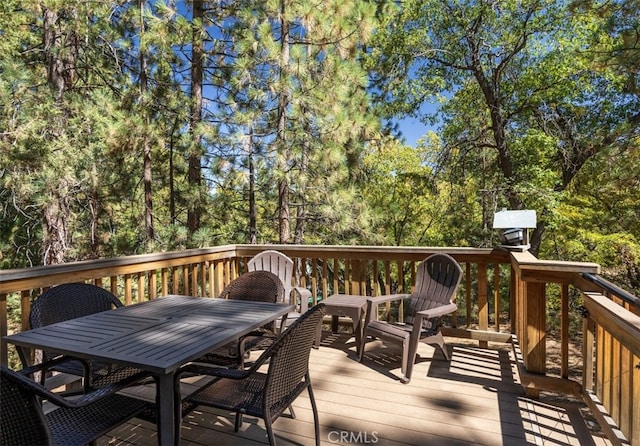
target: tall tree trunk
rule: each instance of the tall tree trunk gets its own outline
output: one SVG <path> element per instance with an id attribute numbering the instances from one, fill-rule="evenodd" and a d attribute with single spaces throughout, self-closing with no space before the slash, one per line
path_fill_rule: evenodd
<path id="1" fill-rule="evenodd" d="M 68 249 L 67 241 L 68 235 L 68 221 L 70 213 L 69 197 L 67 187 L 61 181 L 55 189 L 51 191 L 50 200 L 43 210 L 43 264 L 46 265 L 64 263 L 65 258 L 65 254 Z"/>
<path id="2" fill-rule="evenodd" d="M 143 135 L 143 172 L 144 194 L 145 236 L 146 234 L 146 242 L 148 246 L 153 241 L 155 237 L 153 205 L 152 176 L 152 169 L 151 146 L 148 135 Z M 148 114 L 145 118 L 145 125 L 148 129 L 151 123 Z M 144 87 L 145 92 L 147 87 L 145 78 Z M 145 66 L 144 70 L 146 70 L 146 61 L 141 64 Z M 141 62 L 145 60 L 144 56 L 142 56 Z"/>
<path id="3" fill-rule="evenodd" d="M 294 237 L 294 244 L 302 244 L 304 240 L 304 236 L 306 228 L 306 197 L 307 193 L 306 189 L 308 173 L 309 154 L 311 150 L 311 146 L 309 138 L 305 138 L 301 144 L 302 150 L 298 176 L 296 200 L 297 201 L 296 214 L 296 223 Z M 307 118 L 310 112 L 306 106 L 302 108 L 303 128 L 306 134 L 312 134 L 311 126 Z M 307 59 L 312 60 L 313 57 L 310 46 L 306 46 Z"/>
<path id="4" fill-rule="evenodd" d="M 305 205 L 306 195 L 306 178 L 308 174 L 308 156 L 310 149 L 310 144 L 308 139 L 302 143 L 302 151 L 300 167 L 300 172 L 298 176 L 301 179 L 298 185 L 298 192 L 296 195 L 297 204 L 296 209 L 296 222 L 294 238 L 294 244 L 302 244 L 304 241 L 304 237 L 306 226 L 306 209 Z"/>
<path id="5" fill-rule="evenodd" d="M 152 169 L 151 164 L 151 146 L 147 131 L 144 131 L 142 137 L 143 159 L 144 208 L 145 234 L 147 247 L 149 247 L 155 236 L 153 217 Z M 146 52 L 141 48 L 140 53 L 140 94 L 142 98 L 145 130 L 150 128 L 150 118 L 146 103 L 146 99 L 148 91 L 148 70 Z M 140 18 L 140 32 L 141 36 L 145 33 L 144 12 L 144 0 L 139 0 Z"/>
<path id="6" fill-rule="evenodd" d="M 289 195 L 288 168 L 287 162 L 289 158 L 286 140 L 287 108 L 290 94 L 287 80 L 289 69 L 288 69 L 290 54 L 289 42 L 290 34 L 289 24 L 285 16 L 286 8 L 286 0 L 282 0 L 280 14 L 281 36 L 280 82 L 281 88 L 278 106 L 278 113 L 277 136 L 276 146 L 278 150 L 279 158 L 278 173 L 280 177 L 278 185 L 279 243 L 288 243 L 290 238 L 290 214 L 289 203 L 290 199 Z"/>
<path id="7" fill-rule="evenodd" d="M 176 207 L 175 200 L 176 202 L 175 189 L 174 166 L 175 141 L 177 129 L 179 125 L 179 121 L 176 116 L 171 131 L 169 146 L 169 211 L 171 224 L 174 225 L 177 219 L 176 212 Z"/>
<path id="8" fill-rule="evenodd" d="M 249 173 L 249 244 L 257 244 L 257 215 L 255 191 L 255 163 L 253 151 L 253 126 L 249 130 L 249 135 L 245 138 L 246 150 L 248 155 Z"/>
<path id="9" fill-rule="evenodd" d="M 191 97 L 190 122 L 191 150 L 189 154 L 188 181 L 194 195 L 188 210 L 187 222 L 188 230 L 192 234 L 200 227 L 201 201 L 201 148 L 202 142 L 198 127 L 202 119 L 202 84 L 203 80 L 204 48 L 203 32 L 204 6 L 202 0 L 194 0 L 193 4 L 192 41 L 191 76 Z"/>
<path id="10" fill-rule="evenodd" d="M 64 93 L 71 89 L 75 78 L 77 54 L 77 37 L 73 31 L 64 33 L 59 22 L 58 12 L 44 8 L 43 32 L 44 59 L 47 69 L 47 81 L 54 92 L 55 100 L 61 110 L 51 122 L 51 133 L 56 137 L 62 137 L 66 130 L 66 123 L 70 117 L 62 112 L 63 108 Z M 68 180 L 63 177 L 59 177 L 57 183 L 49 185 L 50 195 L 43 208 L 43 220 L 42 224 L 43 234 L 42 257 L 43 265 L 63 263 L 67 249 L 68 229 L 68 223 L 70 216 Z M 66 12 L 72 16 L 76 15 L 76 11 L 72 8 Z"/>
<path id="11" fill-rule="evenodd" d="M 57 12 L 49 9 L 44 9 L 44 21 L 43 25 L 44 31 L 44 50 L 45 60 L 47 67 L 47 82 L 54 89 L 56 102 L 60 103 L 63 98 L 63 94 L 72 88 L 76 73 L 77 47 L 77 37 L 73 31 L 69 31 L 64 35 L 58 22 L 59 17 Z M 66 12 L 71 16 L 77 15 L 75 9 L 71 9 Z"/>
<path id="12" fill-rule="evenodd" d="M 99 247 L 100 245 L 98 240 L 99 220 L 99 214 L 100 202 L 98 190 L 98 173 L 95 164 L 92 167 L 92 183 L 90 191 L 90 213 L 91 217 L 90 226 L 90 236 L 91 254 L 93 258 L 99 258 Z"/>
<path id="13" fill-rule="evenodd" d="M 486 75 L 481 64 L 479 50 L 480 44 L 472 45 L 472 72 L 483 94 L 487 106 L 490 112 L 491 128 L 494 141 L 498 156 L 499 165 L 506 182 L 506 189 L 505 193 L 511 209 L 524 209 L 524 203 L 518 195 L 514 186 L 516 182 L 512 157 L 507 138 L 507 126 L 509 122 L 505 116 L 499 94 L 500 74 L 496 73 L 490 80 Z M 531 239 L 532 253 L 537 256 L 545 226 L 541 226 L 533 232 Z M 520 51 L 524 46 L 526 40 L 522 39 L 514 51 Z"/>

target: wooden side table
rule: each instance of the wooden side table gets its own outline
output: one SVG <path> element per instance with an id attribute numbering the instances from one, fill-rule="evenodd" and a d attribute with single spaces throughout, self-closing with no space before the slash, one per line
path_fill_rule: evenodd
<path id="1" fill-rule="evenodd" d="M 359 351 L 362 338 L 362 332 L 363 326 L 362 322 L 365 315 L 368 296 L 358 295 L 354 295 L 334 294 L 321 301 L 325 306 L 326 314 L 332 316 L 332 331 L 337 333 L 338 319 L 339 316 L 348 317 L 352 320 L 353 331 L 356 342 L 356 351 L 359 355 Z M 321 338 L 318 335 L 318 340 Z"/>

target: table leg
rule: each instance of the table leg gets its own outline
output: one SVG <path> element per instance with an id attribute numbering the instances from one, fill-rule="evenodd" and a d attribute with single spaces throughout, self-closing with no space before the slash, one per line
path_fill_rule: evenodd
<path id="1" fill-rule="evenodd" d="M 360 356 L 360 351 L 362 338 L 363 334 L 363 326 L 362 321 L 363 315 L 361 311 L 359 311 L 358 316 L 352 319 L 353 323 L 353 331 L 355 336 L 356 344 L 356 353 Z"/>
<path id="2" fill-rule="evenodd" d="M 32 365 L 30 351 L 30 349 L 22 348 L 24 347 L 17 346 L 16 349 L 17 351 L 22 364 L 23 369 Z"/>
<path id="3" fill-rule="evenodd" d="M 331 328 L 333 334 L 338 333 L 339 317 L 338 315 L 332 315 L 332 323 Z"/>
<path id="4" fill-rule="evenodd" d="M 179 443 L 179 430 L 180 426 L 176 426 L 174 412 L 175 401 L 174 388 L 174 374 L 163 374 L 158 377 L 156 393 L 157 426 L 158 440 L 158 445 L 163 446 Z"/>

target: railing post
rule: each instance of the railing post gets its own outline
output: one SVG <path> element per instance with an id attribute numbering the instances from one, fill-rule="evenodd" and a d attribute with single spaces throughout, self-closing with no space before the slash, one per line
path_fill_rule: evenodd
<path id="1" fill-rule="evenodd" d="M 327 298 L 329 294 L 329 269 L 328 267 L 329 259 L 325 257 L 326 258 L 322 258 L 322 267 L 321 290 L 320 289 L 321 296 L 322 301 Z M 313 305 L 317 304 L 317 297 L 318 299 L 317 292 L 313 296 Z"/>
<path id="2" fill-rule="evenodd" d="M 333 259 L 333 287 L 332 294 L 337 294 L 340 292 L 339 283 L 339 270 L 340 266 L 338 258 L 337 257 Z"/>
<path id="3" fill-rule="evenodd" d="M 0 338 L 4 338 L 8 333 L 8 322 L 7 299 L 7 295 L 7 293 L 0 294 Z M 0 342 L 0 365 L 7 367 L 8 365 L 8 350 L 6 342 Z"/>
<path id="4" fill-rule="evenodd" d="M 178 294 L 179 292 L 179 268 L 177 267 L 173 267 L 172 270 L 172 293 L 174 294 Z"/>
<path id="5" fill-rule="evenodd" d="M 21 330 L 27 330 L 30 328 L 30 324 L 29 320 L 31 309 L 31 292 L 26 290 L 21 292 Z"/>
<path id="6" fill-rule="evenodd" d="M 317 296 L 318 292 L 318 280 L 317 276 L 318 268 L 318 260 L 316 257 L 312 257 L 310 262 L 311 264 L 310 266 L 309 285 L 311 289 L 312 296 Z M 306 266 L 303 262 L 303 276 L 306 276 Z"/>
<path id="7" fill-rule="evenodd" d="M 127 305 L 131 305 L 131 295 L 132 291 L 131 280 L 131 274 L 125 274 L 124 277 L 124 304 Z"/>
<path id="8" fill-rule="evenodd" d="M 372 265 L 373 269 L 372 274 L 372 296 L 378 296 L 382 294 L 379 286 L 378 279 L 379 270 L 378 261 L 374 260 Z"/>
<path id="9" fill-rule="evenodd" d="M 466 301 L 465 299 L 466 309 L 466 321 L 465 325 L 468 329 L 471 325 L 472 315 L 471 283 L 472 285 L 471 274 L 471 264 L 467 261 L 465 264 L 465 295 Z"/>
<path id="10" fill-rule="evenodd" d="M 594 352 L 595 332 L 595 324 L 588 316 L 585 308 L 582 313 L 583 321 L 583 347 L 582 345 L 583 365 L 582 383 L 584 391 L 593 391 Z"/>
<path id="11" fill-rule="evenodd" d="M 485 331 L 488 329 L 488 319 L 489 315 L 488 306 L 488 290 L 487 267 L 487 263 L 478 263 L 477 268 L 477 290 L 478 312 L 478 326 L 480 330 Z M 488 341 L 479 341 L 479 348 L 488 348 Z"/>
<path id="12" fill-rule="evenodd" d="M 109 281 L 110 283 L 110 291 L 113 295 L 118 296 L 119 296 L 118 287 L 118 277 L 116 276 L 111 276 Z"/>
<path id="13" fill-rule="evenodd" d="M 355 294 L 353 291 L 353 278 L 352 274 L 353 268 L 351 264 L 352 261 L 348 259 L 344 259 L 344 294 Z"/>
<path id="14" fill-rule="evenodd" d="M 527 371 L 537 373 L 545 374 L 546 370 L 546 300 L 545 291 L 546 287 L 544 283 L 530 282 L 525 284 L 526 292 L 526 299 L 525 303 L 526 319 L 526 334 L 525 359 L 527 366 Z"/>
<path id="15" fill-rule="evenodd" d="M 569 288 L 567 284 L 562 284 L 561 287 L 561 357 L 561 378 L 568 379 L 569 371 L 568 362 L 569 348 L 568 350 L 569 342 L 569 314 L 568 310 L 569 306 Z"/>
<path id="16" fill-rule="evenodd" d="M 527 372 L 546 375 L 546 313 L 545 284 L 534 282 L 525 282 L 517 279 L 519 296 L 516 297 L 517 303 L 519 307 L 518 311 L 522 318 L 522 324 L 519 328 L 524 365 Z M 531 388 L 527 388 L 526 392 L 528 396 L 536 398 L 539 396 L 539 389 Z"/>
<path id="17" fill-rule="evenodd" d="M 145 289 L 145 273 L 141 273 L 143 272 L 137 274 L 137 280 L 136 301 L 139 303 L 143 301 L 146 294 Z"/>
<path id="18" fill-rule="evenodd" d="M 364 289 L 361 292 L 361 286 L 363 281 L 362 278 L 362 273 L 361 269 L 362 265 L 360 260 L 355 259 L 351 261 L 352 269 L 352 276 L 350 294 L 358 295 L 362 294 L 366 294 Z"/>
<path id="19" fill-rule="evenodd" d="M 519 288 L 518 290 L 519 281 L 514 268 L 510 266 L 509 304 L 509 317 L 511 328 L 511 332 L 516 334 L 519 338 L 520 334 L 520 323 L 519 319 L 520 310 L 518 298 Z"/>
<path id="20" fill-rule="evenodd" d="M 198 264 L 195 264 L 190 267 L 190 296 L 196 296 L 200 295 L 199 286 L 199 273 L 200 269 Z"/>
<path id="21" fill-rule="evenodd" d="M 214 278 L 213 297 L 217 297 L 221 294 L 224 287 L 224 271 L 225 263 L 220 261 L 216 261 L 214 268 Z"/>
<path id="22" fill-rule="evenodd" d="M 525 322 L 526 312 L 525 308 L 526 294 L 526 284 L 520 277 L 512 267 L 511 289 L 512 295 L 512 332 L 515 332 L 521 346 L 521 351 L 524 351 L 526 340 L 526 326 Z M 526 358 L 522 357 L 523 361 L 526 368 Z"/>
<path id="23" fill-rule="evenodd" d="M 495 264 L 493 272 L 494 272 L 493 277 L 494 277 L 493 284 L 494 306 L 494 321 L 495 331 L 499 333 L 500 331 L 500 264 Z"/>
<path id="24" fill-rule="evenodd" d="M 207 268 L 206 266 L 207 271 L 208 281 L 208 288 L 207 292 L 209 297 L 217 297 L 220 293 L 216 294 L 215 285 L 216 281 L 215 272 L 215 262 L 207 262 Z"/>

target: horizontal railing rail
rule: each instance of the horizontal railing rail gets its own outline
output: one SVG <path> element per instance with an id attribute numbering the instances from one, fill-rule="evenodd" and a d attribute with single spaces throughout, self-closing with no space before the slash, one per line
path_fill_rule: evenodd
<path id="1" fill-rule="evenodd" d="M 129 256 L 105 259 L 97 259 L 11 270 L 0 271 L 0 294 L 7 294 L 13 292 L 23 292 L 27 290 L 37 290 L 68 281 L 95 280 L 162 269 L 180 267 L 188 265 L 196 265 L 207 262 L 224 261 L 235 257 L 235 246 L 228 245 L 218 247 Z"/>
<path id="2" fill-rule="evenodd" d="M 640 311 L 640 298 L 634 295 L 596 274 L 584 273 L 583 272 L 582 277 L 601 288 L 607 295 L 616 297 Z"/>

